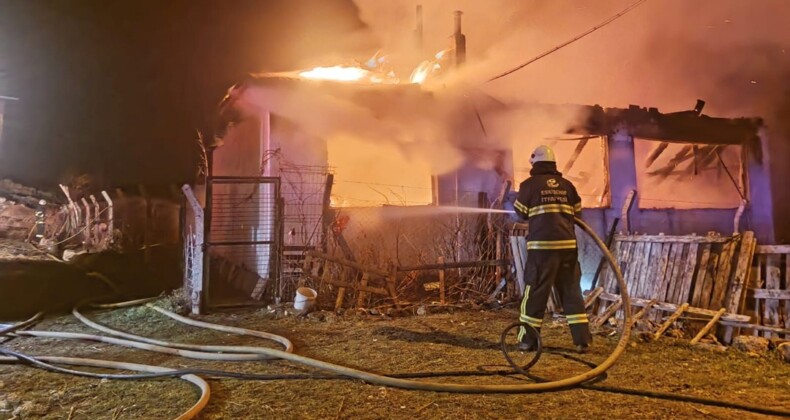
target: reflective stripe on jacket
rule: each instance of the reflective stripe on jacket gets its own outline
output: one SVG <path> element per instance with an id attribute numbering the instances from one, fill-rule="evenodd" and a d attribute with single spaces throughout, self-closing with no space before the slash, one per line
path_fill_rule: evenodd
<path id="1" fill-rule="evenodd" d="M 575 188 L 571 182 L 562 177 L 561 173 L 557 171 L 555 163 L 545 162 L 537 162 L 533 167 L 530 177 L 520 184 L 518 196 L 514 204 L 514 208 L 519 215 L 529 221 L 529 232 L 527 238 L 527 249 L 534 250 L 576 249 L 577 245 L 573 218 L 581 212 L 581 200 Z"/>

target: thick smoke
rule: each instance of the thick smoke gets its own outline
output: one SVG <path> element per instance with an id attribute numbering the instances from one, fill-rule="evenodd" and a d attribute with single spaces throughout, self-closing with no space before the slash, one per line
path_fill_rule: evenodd
<path id="1" fill-rule="evenodd" d="M 348 56 L 363 58 L 381 48 L 389 56 L 398 75 L 405 79 L 416 64 L 451 45 L 455 10 L 464 11 L 462 28 L 467 40 L 467 65 L 422 88 L 439 98 L 423 117 L 404 114 L 382 115 L 336 103 L 330 105 L 349 111 L 314 123 L 316 131 L 327 121 L 334 132 L 338 125 L 350 124 L 372 140 L 395 144 L 409 158 L 429 163 L 443 171 L 462 162 L 457 151 L 441 152 L 460 142 L 478 122 L 468 107 L 481 108 L 489 147 L 509 146 L 522 140 L 558 135 L 585 116 L 574 112 L 526 114 L 520 104 L 540 103 L 601 105 L 605 107 L 650 106 L 668 112 L 692 109 L 697 98 L 706 100 L 705 114 L 724 117 L 757 116 L 766 118 L 769 136 L 787 138 L 788 128 L 782 117 L 790 107 L 788 80 L 790 73 L 790 32 L 785 27 L 790 18 L 790 2 L 783 0 L 744 1 L 740 0 L 650 0 L 607 26 L 513 74 L 492 82 L 487 80 L 582 33 L 632 4 L 634 0 L 601 0 L 593 2 L 566 0 L 545 1 L 475 0 L 353 0 L 366 27 L 337 42 L 348 46 Z M 416 5 L 423 6 L 424 27 L 422 48 L 418 48 L 414 35 Z M 773 142 L 771 154 L 790 157 L 786 143 Z M 488 95 L 508 105 L 507 111 L 491 111 L 486 104 L 492 102 Z M 349 133 L 330 136 L 341 142 Z M 322 106 L 314 115 L 329 115 Z M 291 111 L 300 115 L 300 105 L 296 103 Z M 465 133 L 447 128 L 463 126 Z"/>
<path id="2" fill-rule="evenodd" d="M 769 165 L 773 179 L 781 179 L 785 159 L 790 159 L 790 49 L 790 2 L 785 0 L 746 1 L 742 0 L 650 0 L 611 24 L 507 77 L 490 83 L 486 80 L 570 39 L 632 4 L 633 0 L 602 0 L 591 2 L 568 0 L 539 1 L 477 0 L 406 0 L 396 1 L 354 0 L 360 10 L 360 16 L 382 47 L 393 52 L 408 51 L 413 46 L 411 32 L 415 25 L 415 6 L 421 3 L 424 11 L 424 54 L 447 47 L 453 30 L 453 10 L 464 11 L 463 30 L 467 38 L 467 67 L 445 82 L 444 87 L 461 85 L 472 86 L 504 101 L 588 104 L 599 104 L 605 107 L 624 107 L 634 104 L 659 108 L 663 113 L 692 109 L 697 98 L 707 102 L 704 114 L 725 117 L 763 117 L 767 126 Z M 790 196 L 774 184 L 774 214 L 790 212 Z M 546 115 L 544 127 L 556 127 L 569 123 L 580 116 Z M 510 141 L 547 130 L 533 127 L 511 132 Z M 779 239 L 790 240 L 790 232 L 779 233 Z"/>
<path id="3" fill-rule="evenodd" d="M 411 33 L 415 25 L 415 6 L 421 3 L 424 11 L 424 42 L 426 54 L 447 47 L 453 30 L 453 10 L 463 10 L 463 31 L 467 37 L 468 68 L 452 80 L 474 85 L 500 98 L 559 103 L 596 104 L 620 107 L 635 104 L 657 106 L 668 111 L 690 109 L 698 97 L 707 99 L 710 112 L 731 116 L 753 114 L 760 110 L 740 99 L 745 95 L 753 103 L 757 96 L 764 99 L 788 85 L 777 86 L 788 67 L 790 56 L 790 32 L 785 28 L 790 16 L 790 2 L 779 0 L 752 2 L 737 0 L 650 0 L 611 24 L 514 74 L 490 83 L 485 80 L 551 48 L 590 28 L 634 2 L 629 0 L 609 0 L 582 2 L 568 0 L 544 1 L 404 0 L 398 1 L 354 0 L 360 9 L 360 15 L 386 51 L 399 52 L 413 47 Z"/>

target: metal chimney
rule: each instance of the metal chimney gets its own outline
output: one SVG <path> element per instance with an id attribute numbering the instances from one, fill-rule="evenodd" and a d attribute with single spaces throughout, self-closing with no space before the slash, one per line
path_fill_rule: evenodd
<path id="1" fill-rule="evenodd" d="M 464 13 L 461 11 L 454 11 L 455 21 L 455 31 L 453 35 L 453 39 L 455 55 L 455 61 L 456 67 L 460 67 L 465 63 L 466 57 L 466 42 L 465 35 L 463 35 L 461 25 L 461 17 Z"/>

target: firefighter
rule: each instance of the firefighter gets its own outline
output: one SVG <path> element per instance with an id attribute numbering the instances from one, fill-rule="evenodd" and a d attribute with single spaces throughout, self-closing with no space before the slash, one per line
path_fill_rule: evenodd
<path id="1" fill-rule="evenodd" d="M 520 321 L 534 327 L 539 335 L 549 296 L 554 286 L 562 304 L 576 350 L 580 353 L 586 353 L 592 341 L 580 286 L 581 275 L 575 234 L 574 217 L 581 214 L 581 200 L 573 184 L 564 178 L 557 169 L 554 151 L 546 146 L 538 146 L 530 157 L 532 167 L 529 178 L 522 182 L 514 206 L 517 214 L 528 221 L 527 247 L 528 253 L 524 272 L 525 282 L 525 292 L 520 308 Z M 532 351 L 536 346 L 536 338 L 523 327 L 519 329 L 519 350 Z"/>

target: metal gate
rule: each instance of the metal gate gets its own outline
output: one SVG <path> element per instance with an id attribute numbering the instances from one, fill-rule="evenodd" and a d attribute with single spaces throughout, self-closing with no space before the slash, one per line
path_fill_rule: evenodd
<path id="1" fill-rule="evenodd" d="M 279 177 L 233 177 L 215 176 L 208 179 L 206 193 L 205 236 L 206 250 L 203 269 L 205 301 L 207 307 L 251 306 L 267 304 L 272 299 L 279 302 L 280 260 L 282 241 L 282 203 Z"/>

